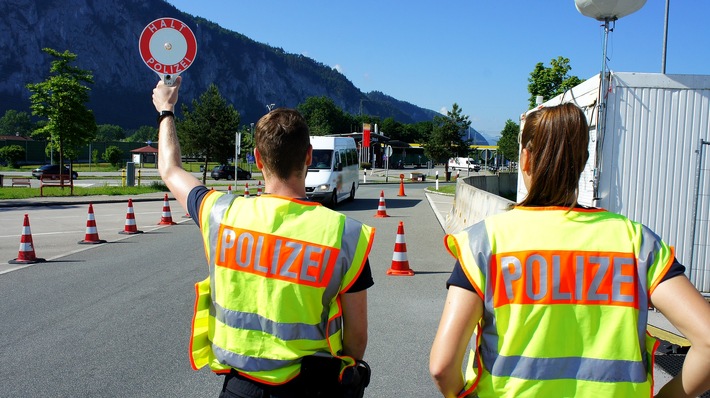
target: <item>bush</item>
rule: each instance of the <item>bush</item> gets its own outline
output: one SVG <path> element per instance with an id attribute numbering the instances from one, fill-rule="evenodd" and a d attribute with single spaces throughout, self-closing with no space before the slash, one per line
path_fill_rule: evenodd
<path id="1" fill-rule="evenodd" d="M 115 146 L 110 146 L 106 148 L 106 149 L 103 155 L 104 160 L 105 160 L 118 169 L 121 165 L 123 152 L 119 147 Z"/>
<path id="2" fill-rule="evenodd" d="M 0 158 L 4 159 L 8 164 L 12 168 L 18 168 L 18 162 L 25 157 L 25 149 L 18 145 L 11 145 L 0 148 Z"/>
<path id="3" fill-rule="evenodd" d="M 372 168 L 372 164 L 369 162 L 361 162 L 360 165 L 360 169 L 370 169 Z"/>

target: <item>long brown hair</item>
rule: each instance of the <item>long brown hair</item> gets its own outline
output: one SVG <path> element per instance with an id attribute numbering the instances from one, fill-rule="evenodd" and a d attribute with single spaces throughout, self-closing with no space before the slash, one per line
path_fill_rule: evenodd
<path id="1" fill-rule="evenodd" d="M 265 115 L 257 122 L 255 132 L 255 146 L 262 155 L 264 166 L 276 177 L 282 180 L 288 180 L 295 172 L 301 177 L 305 171 L 305 161 L 310 144 L 309 129 L 305 120 L 297 110 L 284 108 L 277 108 Z"/>
<path id="2" fill-rule="evenodd" d="M 588 158 L 589 129 L 586 118 L 582 110 L 574 104 L 569 103 L 556 106 L 542 108 L 529 114 L 526 118 L 521 136 L 521 147 L 530 152 L 530 167 L 531 178 L 529 190 L 526 198 L 518 205 L 525 206 L 563 206 L 572 207 L 576 204 L 579 180 Z"/>

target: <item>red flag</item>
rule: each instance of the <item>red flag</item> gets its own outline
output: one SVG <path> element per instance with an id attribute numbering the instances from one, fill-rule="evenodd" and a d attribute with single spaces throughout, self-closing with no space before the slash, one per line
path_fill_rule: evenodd
<path id="1" fill-rule="evenodd" d="M 368 123 L 364 123 L 363 126 L 363 147 L 365 147 L 369 148 L 370 146 L 370 124 Z"/>

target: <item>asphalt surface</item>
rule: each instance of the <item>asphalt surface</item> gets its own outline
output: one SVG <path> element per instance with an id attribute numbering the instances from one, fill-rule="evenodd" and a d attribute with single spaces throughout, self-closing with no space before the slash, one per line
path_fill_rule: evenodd
<path id="1" fill-rule="evenodd" d="M 207 370 L 191 371 L 187 355 L 194 283 L 207 274 L 198 229 L 169 195 L 169 203 L 176 226 L 157 226 L 161 219 L 163 192 L 133 197 L 136 224 L 143 234 L 125 235 L 117 233 L 124 230 L 127 197 L 77 197 L 0 201 L 0 314 L 0 364 L 0 395 L 10 397 L 40 396 L 57 397 L 141 397 L 145 396 L 216 397 L 221 379 Z M 338 210 L 376 228 L 376 238 L 370 258 L 376 285 L 368 290 L 370 339 L 366 357 L 374 372 L 366 397 L 433 397 L 438 395 L 427 371 L 429 352 L 446 294 L 445 284 L 454 263 L 443 247 L 444 221 L 453 203 L 453 197 L 424 192 L 434 181 L 405 184 L 405 196 L 399 196 L 398 176 L 390 174 L 387 185 L 383 174 L 374 173 L 358 191 L 356 201 L 339 205 Z M 29 215 L 36 254 L 48 262 L 29 265 L 12 265 L 2 261 L 17 258 L 24 213 Z M 399 221 L 404 225 L 408 259 L 415 276 L 388 276 Z M 85 236 L 88 204 L 93 204 L 98 231 L 107 244 L 78 245 Z M 385 195 L 388 218 L 375 218 L 381 192 Z M 656 366 L 656 385 L 663 385 L 669 378 L 668 374 Z"/>

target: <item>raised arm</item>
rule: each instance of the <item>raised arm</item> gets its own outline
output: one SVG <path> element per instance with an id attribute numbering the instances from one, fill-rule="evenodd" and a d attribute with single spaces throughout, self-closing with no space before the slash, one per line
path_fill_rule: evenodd
<path id="1" fill-rule="evenodd" d="M 684 275 L 674 277 L 659 284 L 653 292 L 651 298 L 653 304 L 691 343 L 691 347 L 686 356 L 681 372 L 669 382 L 661 388 L 657 397 L 695 397 L 710 389 L 710 332 L 710 306 Z"/>
<path id="2" fill-rule="evenodd" d="M 201 185 L 200 181 L 182 168 L 180 147 L 177 135 L 174 116 L 168 116 L 162 118 L 159 124 L 158 145 L 158 168 L 162 179 L 175 198 L 183 208 L 187 210 L 187 197 L 192 188 Z M 161 80 L 154 89 L 152 99 L 157 112 L 167 111 L 174 112 L 178 98 L 178 94 L 181 83 L 182 77 L 178 77 L 173 86 L 166 86 Z"/>

